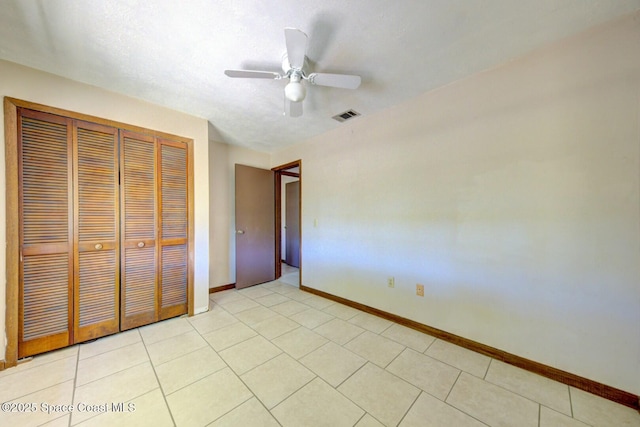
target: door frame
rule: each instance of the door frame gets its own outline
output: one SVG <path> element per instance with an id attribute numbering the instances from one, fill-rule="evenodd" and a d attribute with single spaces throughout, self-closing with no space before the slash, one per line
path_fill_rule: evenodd
<path id="1" fill-rule="evenodd" d="M 281 277 L 282 273 L 281 265 L 282 245 L 282 209 L 281 205 L 282 201 L 282 175 L 298 177 L 300 182 L 299 199 L 299 234 L 300 238 L 299 251 L 300 264 L 299 268 L 300 276 L 299 285 L 302 285 L 302 203 L 302 159 L 293 161 L 270 169 L 274 172 L 275 189 L 275 253 L 275 273 L 276 280 Z M 297 167 L 299 169 L 298 173 L 289 172 L 289 170 Z"/>

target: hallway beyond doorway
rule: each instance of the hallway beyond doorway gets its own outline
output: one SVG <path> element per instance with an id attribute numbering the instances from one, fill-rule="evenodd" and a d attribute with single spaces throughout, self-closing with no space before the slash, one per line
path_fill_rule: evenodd
<path id="1" fill-rule="evenodd" d="M 298 287 L 299 287 L 300 283 L 300 272 L 299 268 L 292 267 L 284 262 L 281 262 L 282 274 L 278 280 L 285 283 Z"/>

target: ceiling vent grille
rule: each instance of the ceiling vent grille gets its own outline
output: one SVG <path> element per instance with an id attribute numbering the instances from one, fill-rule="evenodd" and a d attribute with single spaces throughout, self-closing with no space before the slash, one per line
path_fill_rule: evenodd
<path id="1" fill-rule="evenodd" d="M 351 109 L 339 114 L 332 117 L 333 119 L 338 121 L 339 122 L 344 122 L 348 120 L 361 115 L 361 114 L 357 112 Z"/>

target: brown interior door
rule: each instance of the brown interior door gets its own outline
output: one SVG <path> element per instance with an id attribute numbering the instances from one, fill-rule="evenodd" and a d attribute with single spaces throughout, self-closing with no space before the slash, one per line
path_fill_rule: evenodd
<path id="1" fill-rule="evenodd" d="M 287 264 L 294 267 L 299 268 L 300 258 L 300 226 L 299 222 L 300 210 L 300 181 L 285 184 L 285 192 L 286 198 L 285 202 L 286 218 L 286 238 L 285 259 Z"/>
<path id="2" fill-rule="evenodd" d="M 20 232 L 19 308 L 18 357 L 20 358 L 66 346 L 71 344 L 72 334 L 73 239 L 72 160 L 72 135 L 71 120 L 57 116 L 20 109 L 18 121 Z"/>
<path id="3" fill-rule="evenodd" d="M 235 211 L 236 233 L 236 288 L 242 288 L 270 281 L 275 280 L 275 210 L 274 175 L 273 171 L 235 164 Z"/>
<path id="4" fill-rule="evenodd" d="M 120 299 L 119 295 L 120 265 L 119 258 L 118 219 L 118 132 L 116 128 L 90 123 L 78 122 L 74 129 L 74 164 L 75 214 L 74 253 L 74 342 L 79 342 L 118 332 Z"/>
<path id="5" fill-rule="evenodd" d="M 160 141 L 159 147 L 160 151 L 159 183 L 160 187 L 160 220 L 161 220 L 159 245 L 160 263 L 160 319 L 165 319 L 187 313 L 188 307 L 187 295 L 188 265 L 188 182 L 187 178 L 188 164 L 188 149 L 185 143 L 165 141 Z"/>
<path id="6" fill-rule="evenodd" d="M 121 275 L 121 331 L 157 321 L 158 317 L 157 263 L 156 232 L 158 228 L 156 186 L 156 144 L 153 137 L 126 131 L 121 131 L 121 214 L 121 238 L 122 242 L 121 259 L 122 266 Z"/>

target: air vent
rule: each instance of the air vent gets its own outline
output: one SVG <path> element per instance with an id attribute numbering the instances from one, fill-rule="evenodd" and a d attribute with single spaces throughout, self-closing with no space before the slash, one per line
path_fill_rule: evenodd
<path id="1" fill-rule="evenodd" d="M 338 121 L 341 122 L 348 120 L 361 115 L 361 114 L 353 110 L 348 110 L 344 112 L 332 117 L 333 119 Z"/>

